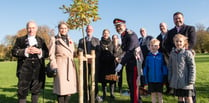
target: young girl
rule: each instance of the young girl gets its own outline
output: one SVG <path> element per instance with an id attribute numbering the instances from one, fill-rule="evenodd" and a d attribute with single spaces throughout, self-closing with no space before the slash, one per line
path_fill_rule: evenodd
<path id="1" fill-rule="evenodd" d="M 166 78 L 167 78 L 167 68 L 165 63 L 164 60 L 162 53 L 161 53 L 158 51 L 160 46 L 160 41 L 156 39 L 152 39 L 150 42 L 150 51 L 147 56 L 146 58 L 144 70 L 145 84 L 149 83 L 148 84 L 148 89 L 151 93 L 152 103 L 157 103 L 156 97 L 158 96 L 158 103 L 163 103 L 163 99 L 162 95 L 163 89 L 163 83 Z"/>
<path id="2" fill-rule="evenodd" d="M 191 50 L 187 50 L 188 44 L 188 38 L 181 34 L 176 34 L 173 39 L 175 46 L 171 52 L 170 54 L 168 68 L 168 80 L 171 88 L 174 88 L 174 92 L 175 96 L 178 96 L 178 103 L 193 103 L 192 99 L 193 91 L 196 75 L 196 68 L 194 59 L 194 55 L 193 55 Z"/>

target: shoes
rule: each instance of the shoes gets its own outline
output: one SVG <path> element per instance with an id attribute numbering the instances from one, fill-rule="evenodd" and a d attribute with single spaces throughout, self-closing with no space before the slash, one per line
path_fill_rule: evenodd
<path id="1" fill-rule="evenodd" d="M 98 102 L 102 102 L 103 100 L 100 96 L 96 96 L 96 101 Z"/>

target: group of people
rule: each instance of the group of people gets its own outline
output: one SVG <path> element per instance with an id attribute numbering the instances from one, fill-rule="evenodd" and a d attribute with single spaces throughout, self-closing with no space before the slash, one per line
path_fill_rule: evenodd
<path id="1" fill-rule="evenodd" d="M 143 87 L 148 84 L 148 91 L 151 93 L 152 103 L 157 103 L 155 102 L 163 103 L 163 99 L 162 95 L 163 89 L 163 85 L 165 82 L 168 94 L 173 89 L 173 94 L 178 97 L 178 103 L 196 103 L 195 83 L 196 71 L 193 48 L 196 40 L 195 27 L 184 24 L 184 15 L 180 12 L 176 12 L 173 16 L 175 27 L 170 30 L 168 30 L 166 23 L 162 22 L 159 26 L 161 33 L 155 38 L 147 34 L 145 28 L 140 28 L 140 39 L 134 31 L 127 29 L 125 20 L 116 18 L 113 21 L 116 31 L 120 34 L 121 44 L 119 44 L 119 38 L 116 34 L 111 37 L 109 29 L 104 29 L 100 40 L 93 36 L 93 28 L 90 24 L 86 28 L 86 37 L 80 39 L 78 45 L 78 51 L 82 51 L 86 54 L 90 54 L 91 50 L 95 50 L 96 55 L 95 66 L 95 99 L 99 102 L 103 101 L 106 97 L 107 89 L 107 83 L 109 84 L 110 96 L 113 100 L 115 98 L 114 93 L 116 85 L 117 85 L 115 80 L 108 80 L 106 77 L 113 74 L 119 75 L 118 86 L 120 93 L 122 89 L 122 73 L 123 67 L 125 67 L 128 87 L 130 94 L 130 103 L 143 103 L 139 91 L 139 85 Z M 57 74 L 54 78 L 53 93 L 57 95 L 57 99 L 58 103 L 68 103 L 70 96 L 78 91 L 77 86 L 78 84 L 75 65 L 73 60 L 74 56 L 74 44 L 72 39 L 68 35 L 68 24 L 64 22 L 60 22 L 58 25 L 58 35 L 51 37 L 49 46 L 47 47 L 43 39 L 36 35 L 38 27 L 34 21 L 29 21 L 26 25 L 27 35 L 22 37 L 18 37 L 12 51 L 12 55 L 18 58 L 17 72 L 18 82 L 18 89 L 17 91 L 19 103 L 26 103 L 26 98 L 30 89 L 32 96 L 32 103 L 38 103 L 38 96 L 42 87 L 44 87 L 45 75 L 44 67 L 45 67 L 44 59 L 49 57 L 51 67 L 57 69 Z M 89 83 L 86 79 L 91 73 L 92 60 L 88 60 L 84 62 L 83 70 L 84 72 L 84 84 L 83 88 L 84 94 L 84 102 L 88 103 L 91 101 L 89 97 L 91 97 L 88 84 Z M 103 95 L 101 98 L 98 94 L 98 83 L 101 83 Z M 84 43 L 86 43 L 86 48 L 84 44 Z"/>
<path id="2" fill-rule="evenodd" d="M 161 33 L 155 38 L 146 34 L 146 30 L 143 28 L 139 29 L 142 37 L 139 40 L 140 46 L 143 54 L 144 60 L 142 63 L 143 73 L 143 77 L 140 79 L 143 81 L 141 86 L 148 85 L 148 89 L 151 93 L 152 103 L 156 103 L 158 100 L 158 103 L 163 103 L 162 95 L 163 91 L 163 84 L 166 84 L 166 89 L 167 87 L 166 93 L 171 93 L 178 97 L 178 103 L 196 103 L 196 93 L 195 86 L 196 72 L 196 68 L 194 58 L 194 53 L 193 49 L 195 45 L 196 39 L 196 34 L 194 26 L 184 24 L 184 16 L 182 12 L 177 12 L 173 14 L 173 19 L 175 27 L 170 30 L 168 30 L 166 23 L 162 22 L 159 26 Z"/>

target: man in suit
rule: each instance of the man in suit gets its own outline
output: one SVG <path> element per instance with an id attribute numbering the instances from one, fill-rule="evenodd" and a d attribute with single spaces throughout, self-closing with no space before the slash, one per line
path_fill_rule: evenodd
<path id="1" fill-rule="evenodd" d="M 184 24 L 184 17 L 183 13 L 179 12 L 177 12 L 173 14 L 173 22 L 174 20 L 175 27 L 168 31 L 168 34 L 166 40 L 166 48 L 169 53 L 170 53 L 170 52 L 174 46 L 173 37 L 177 34 L 179 33 L 185 35 L 187 37 L 188 37 L 189 46 L 188 49 L 193 49 L 195 45 L 196 41 L 196 34 L 195 27 L 193 26 L 188 25 Z"/>
<path id="2" fill-rule="evenodd" d="M 99 102 L 103 101 L 101 97 L 99 96 L 98 95 L 98 76 L 99 70 L 98 72 L 99 68 L 99 57 L 98 59 L 100 52 L 100 48 L 99 50 L 100 43 L 99 39 L 93 36 L 93 32 L 94 30 L 92 26 L 90 25 L 89 24 L 86 28 L 87 37 L 86 35 L 86 37 L 79 40 L 78 49 L 78 51 L 84 51 L 84 54 L 91 54 L 91 50 L 95 50 L 96 55 L 95 66 L 95 92 L 96 100 Z M 86 87 L 89 87 L 89 84 L 86 84 L 90 82 L 89 80 L 87 83 L 86 77 L 90 78 L 91 72 L 90 70 L 91 66 L 91 60 L 88 60 L 88 71 L 86 67 L 86 62 L 84 62 L 84 67 L 83 65 L 84 69 L 84 77 L 83 75 L 84 79 L 83 78 L 84 82 L 84 102 L 88 102 L 92 101 L 87 99 L 91 97 L 90 93 L 90 89 Z M 85 52 L 84 42 L 86 42 L 86 50 Z M 86 52 L 88 53 L 85 53 Z"/>
<path id="3" fill-rule="evenodd" d="M 139 44 L 141 48 L 144 58 L 145 61 L 147 54 L 149 53 L 149 49 L 148 46 L 149 48 L 149 43 L 152 38 L 153 40 L 153 37 L 147 34 L 147 32 L 145 28 L 140 28 L 140 32 L 141 36 L 139 39 Z M 144 68 L 144 63 L 142 64 L 143 66 Z"/>
<path id="4" fill-rule="evenodd" d="M 161 22 L 159 25 L 159 28 L 161 32 L 160 33 L 157 37 L 157 38 L 160 42 L 160 46 L 159 51 L 163 53 L 165 52 L 165 40 L 167 36 L 168 31 L 167 24 L 165 22 Z"/>
<path id="5" fill-rule="evenodd" d="M 32 95 L 31 94 L 32 103 L 38 103 L 38 96 L 42 87 L 43 87 L 45 80 L 45 72 L 44 68 L 45 68 L 44 58 L 48 57 L 48 49 L 43 39 L 39 37 L 36 35 L 38 27 L 36 23 L 33 21 L 29 21 L 26 25 L 27 35 L 20 37 L 19 36 L 16 40 L 16 42 L 12 50 L 12 55 L 18 59 L 17 66 L 18 87 L 17 93 L 18 97 L 18 102 L 21 103 L 26 103 L 26 99 L 29 90 L 31 91 Z"/>
<path id="6" fill-rule="evenodd" d="M 168 58 L 169 56 L 167 52 L 166 53 L 165 45 L 165 41 L 167 37 L 168 29 L 167 24 L 165 22 L 161 22 L 159 25 L 159 28 L 161 32 L 160 33 L 157 37 L 157 38 L 160 42 L 160 46 L 159 51 L 160 52 L 163 54 L 165 63 L 166 63 L 167 66 L 168 64 Z M 166 81 L 166 89 L 167 89 L 165 93 L 168 94 L 171 92 L 171 88 L 169 88 L 169 85 L 167 79 Z"/>
<path id="7" fill-rule="evenodd" d="M 136 58 L 134 54 L 136 48 L 140 47 L 139 46 L 138 38 L 136 34 L 132 31 L 127 29 L 126 27 L 125 20 L 119 19 L 117 18 L 113 20 L 113 24 L 115 25 L 116 30 L 121 36 L 122 43 L 121 47 L 125 54 L 124 55 L 121 59 L 121 61 L 117 66 L 115 70 L 116 72 L 120 72 L 120 71 L 122 68 L 122 66 L 126 66 L 126 69 L 127 81 L 130 92 L 130 103 L 141 103 L 141 100 L 139 92 L 138 93 L 139 88 L 137 86 L 137 81 L 138 73 L 137 69 Z"/>
<path id="8" fill-rule="evenodd" d="M 183 13 L 179 12 L 175 12 L 173 15 L 173 19 L 175 26 L 175 27 L 168 31 L 168 32 L 165 45 L 167 51 L 169 54 L 174 46 L 173 37 L 177 34 L 179 33 L 184 35 L 189 38 L 188 39 L 189 44 L 188 49 L 191 50 L 193 49 L 196 43 L 196 33 L 195 28 L 194 26 L 186 25 L 184 22 L 184 17 Z M 191 97 L 193 98 L 193 103 L 196 103 L 196 96 L 195 96 Z M 194 94 L 196 95 L 196 91 L 194 88 Z"/>
<path id="9" fill-rule="evenodd" d="M 150 51 L 149 50 L 149 43 L 152 38 L 153 40 L 153 37 L 147 34 L 147 32 L 145 28 L 140 28 L 140 33 L 141 37 L 137 40 L 139 40 L 140 49 L 141 48 L 144 60 L 142 63 L 142 68 L 144 68 L 145 64 L 146 57 Z M 145 88 L 144 87 L 144 77 L 142 74 L 141 79 L 141 87 Z"/>

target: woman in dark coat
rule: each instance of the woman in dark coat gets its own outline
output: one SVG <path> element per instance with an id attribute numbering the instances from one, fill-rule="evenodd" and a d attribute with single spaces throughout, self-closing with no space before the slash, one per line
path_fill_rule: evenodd
<path id="1" fill-rule="evenodd" d="M 111 74 L 115 74 L 115 69 L 114 60 L 115 58 L 113 54 L 113 46 L 112 42 L 110 38 L 110 34 L 109 30 L 105 29 L 103 31 L 103 35 L 100 42 L 101 51 L 100 58 L 100 79 L 99 77 L 101 84 L 102 82 L 103 98 L 104 99 L 105 99 L 107 90 L 106 84 L 109 83 L 110 89 L 110 94 L 111 98 L 114 98 L 114 87 L 115 81 L 106 80 L 105 78 L 106 76 Z"/>

